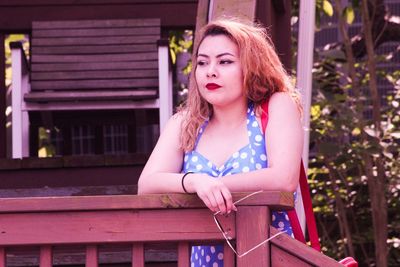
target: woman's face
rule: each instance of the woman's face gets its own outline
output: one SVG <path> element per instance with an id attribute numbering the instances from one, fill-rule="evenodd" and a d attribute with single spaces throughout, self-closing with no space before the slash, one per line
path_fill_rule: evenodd
<path id="1" fill-rule="evenodd" d="M 201 95 L 205 100 L 214 106 L 225 106 L 239 102 L 243 102 L 245 98 L 243 87 L 243 74 L 240 60 L 240 56 L 238 47 L 231 39 L 224 35 L 218 35 L 214 36 L 207 36 L 199 46 L 197 60 L 197 67 L 195 72 L 195 76 L 198 88 Z"/>

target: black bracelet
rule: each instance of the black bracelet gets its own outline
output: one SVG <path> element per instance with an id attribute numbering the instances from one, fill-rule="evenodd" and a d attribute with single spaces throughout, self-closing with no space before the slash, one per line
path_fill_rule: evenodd
<path id="1" fill-rule="evenodd" d="M 185 177 L 189 174 L 191 174 L 194 172 L 188 172 L 184 174 L 181 180 L 181 184 L 183 189 L 185 193 L 189 193 L 186 189 L 184 185 L 184 181 Z"/>

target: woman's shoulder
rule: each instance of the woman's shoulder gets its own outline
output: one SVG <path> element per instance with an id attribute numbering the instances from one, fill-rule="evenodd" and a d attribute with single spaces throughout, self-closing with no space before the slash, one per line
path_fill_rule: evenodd
<path id="1" fill-rule="evenodd" d="M 269 102 L 284 101 L 289 101 L 289 100 L 293 102 L 293 96 L 288 92 L 274 92 L 270 98 Z"/>
<path id="2" fill-rule="evenodd" d="M 298 99 L 289 92 L 275 92 L 270 98 L 268 106 L 269 110 L 272 112 L 275 110 L 284 110 L 287 112 L 293 111 L 294 113 L 298 113 L 300 114 L 301 109 L 300 104 Z"/>
<path id="3" fill-rule="evenodd" d="M 170 128 L 179 129 L 182 125 L 182 124 L 187 116 L 185 111 L 178 111 L 178 112 L 172 115 L 169 119 L 166 125 L 165 129 L 172 129 Z"/>

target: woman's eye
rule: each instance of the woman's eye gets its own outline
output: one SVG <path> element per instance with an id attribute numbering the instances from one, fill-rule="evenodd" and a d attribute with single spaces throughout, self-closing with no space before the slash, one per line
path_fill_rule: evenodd
<path id="1" fill-rule="evenodd" d="M 234 62 L 231 60 L 222 60 L 221 59 L 220 64 L 230 64 Z"/>
<path id="2" fill-rule="evenodd" d="M 202 66 L 206 64 L 206 62 L 204 61 L 198 61 L 197 64 L 198 66 Z"/>

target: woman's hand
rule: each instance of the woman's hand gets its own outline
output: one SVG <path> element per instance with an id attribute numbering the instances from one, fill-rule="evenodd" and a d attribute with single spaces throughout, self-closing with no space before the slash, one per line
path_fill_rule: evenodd
<path id="1" fill-rule="evenodd" d="M 229 214 L 232 210 L 236 211 L 237 210 L 235 206 L 232 201 L 232 196 L 228 188 L 224 184 L 221 180 L 209 176 L 204 174 L 191 174 L 186 178 L 185 182 L 190 192 L 195 192 L 210 210 L 214 212 L 221 212 L 221 214 Z"/>

